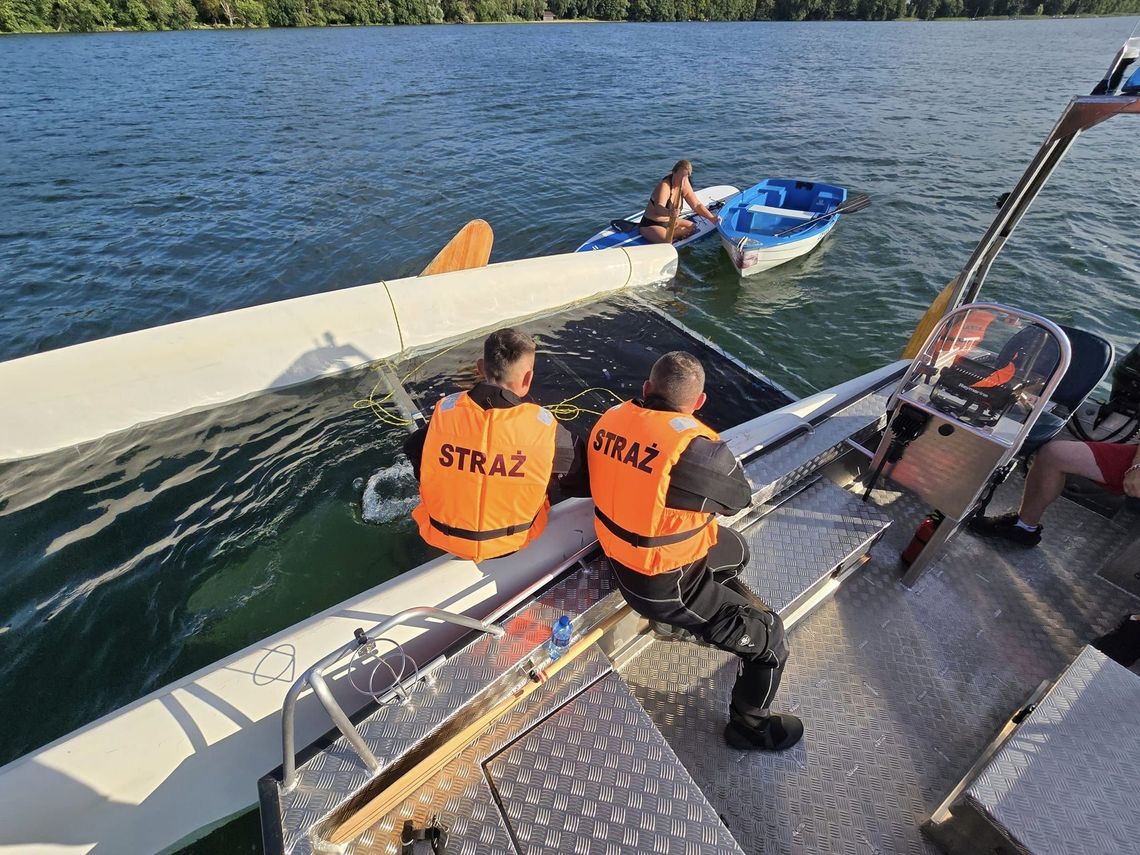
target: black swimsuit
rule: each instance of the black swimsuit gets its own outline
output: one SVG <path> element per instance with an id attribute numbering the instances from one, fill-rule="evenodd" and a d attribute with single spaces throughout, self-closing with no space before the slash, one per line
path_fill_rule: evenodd
<path id="1" fill-rule="evenodd" d="M 651 227 L 658 226 L 667 228 L 669 223 L 668 219 L 664 220 L 656 220 L 643 215 L 639 223 L 639 227 Z M 662 178 L 660 181 L 669 185 L 670 191 L 668 197 L 671 202 L 672 198 L 671 175 Z M 659 205 L 653 199 L 653 194 L 651 194 L 647 208 L 654 205 L 658 205 L 658 207 L 667 207 L 669 206 Z"/>

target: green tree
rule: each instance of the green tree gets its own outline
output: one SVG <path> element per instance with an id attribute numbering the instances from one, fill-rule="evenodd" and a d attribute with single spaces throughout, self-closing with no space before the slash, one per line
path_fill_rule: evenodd
<path id="1" fill-rule="evenodd" d="M 0 0 L 0 32 L 9 32 L 32 31 L 44 29 L 45 25 L 39 6 L 35 0 Z"/>
<path id="2" fill-rule="evenodd" d="M 808 11 L 807 0 L 775 0 L 773 17 L 778 20 L 799 21 L 804 20 Z"/>
<path id="3" fill-rule="evenodd" d="M 398 24 L 422 24 L 439 23 L 443 21 L 443 12 L 438 0 L 391 0 L 392 22 Z"/>
<path id="4" fill-rule="evenodd" d="M 265 4 L 267 21 L 268 25 L 272 27 L 292 27 L 304 25 L 304 11 L 303 0 L 266 0 Z"/>
<path id="5" fill-rule="evenodd" d="M 629 0 L 596 0 L 594 12 L 594 17 L 602 20 L 617 21 L 626 20 L 630 11 L 630 5 Z"/>
<path id="6" fill-rule="evenodd" d="M 73 32 L 85 32 L 106 29 L 114 23 L 114 13 L 107 0 L 50 0 L 43 22 L 52 29 Z"/>
<path id="7" fill-rule="evenodd" d="M 444 15 L 444 20 L 450 22 L 469 23 L 475 20 L 473 12 L 469 4 L 466 0 L 444 0 L 441 4 L 441 8 Z"/>

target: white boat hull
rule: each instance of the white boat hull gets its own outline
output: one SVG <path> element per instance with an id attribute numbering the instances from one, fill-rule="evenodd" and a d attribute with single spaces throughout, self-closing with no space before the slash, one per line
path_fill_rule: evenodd
<path id="1" fill-rule="evenodd" d="M 85 442 L 140 424 L 217 405 L 349 370 L 415 348 L 424 348 L 626 288 L 634 288 L 664 281 L 675 273 L 678 255 L 672 246 L 629 246 L 588 254 L 566 254 L 499 263 L 476 269 L 375 283 L 231 311 L 0 362 L 0 397 L 6 405 L 5 419 L 0 420 L 0 461 L 30 457 Z"/>
<path id="2" fill-rule="evenodd" d="M 743 251 L 738 246 L 721 237 L 722 244 L 741 276 L 750 276 L 775 267 L 807 254 L 817 247 L 831 231 L 801 240 L 768 247 L 747 246 Z"/>

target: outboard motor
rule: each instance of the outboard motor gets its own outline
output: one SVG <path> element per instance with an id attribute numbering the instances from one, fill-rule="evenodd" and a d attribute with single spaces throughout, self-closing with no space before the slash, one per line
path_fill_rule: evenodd
<path id="1" fill-rule="evenodd" d="M 1117 365 L 1113 372 L 1112 388 L 1107 404 L 1090 399 L 1080 408 L 1069 423 L 1069 431 L 1075 438 L 1086 441 L 1128 442 L 1140 437 L 1140 344 L 1136 345 Z"/>

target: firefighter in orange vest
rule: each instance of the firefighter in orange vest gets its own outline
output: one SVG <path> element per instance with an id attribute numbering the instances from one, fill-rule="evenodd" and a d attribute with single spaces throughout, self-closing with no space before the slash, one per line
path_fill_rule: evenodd
<path id="1" fill-rule="evenodd" d="M 420 485 L 421 501 L 412 514 L 425 541 L 456 556 L 478 562 L 514 553 L 538 537 L 545 527 L 549 508 L 548 488 L 557 481 L 567 495 L 587 495 L 584 448 L 544 407 L 523 401 L 533 382 L 536 345 L 531 335 L 509 328 L 493 333 L 484 343 L 484 355 L 476 365 L 484 380 L 468 391 L 453 394 L 438 401 L 428 426 L 411 435 L 404 447 Z"/>
<path id="2" fill-rule="evenodd" d="M 607 411 L 597 422 L 587 446 L 590 487 L 595 505 L 595 530 L 627 602 L 645 618 L 669 625 L 739 657 L 742 663 L 732 694 L 725 739 L 737 749 L 784 750 L 799 742 L 804 728 L 799 718 L 770 710 L 789 653 L 782 620 L 736 578 L 749 560 L 748 546 L 733 529 L 717 529 L 716 514 L 733 514 L 751 505 L 751 488 L 738 461 L 714 431 L 691 415 L 705 403 L 703 366 L 689 353 L 676 351 L 659 358 L 643 388 L 643 398 L 625 402 Z"/>

